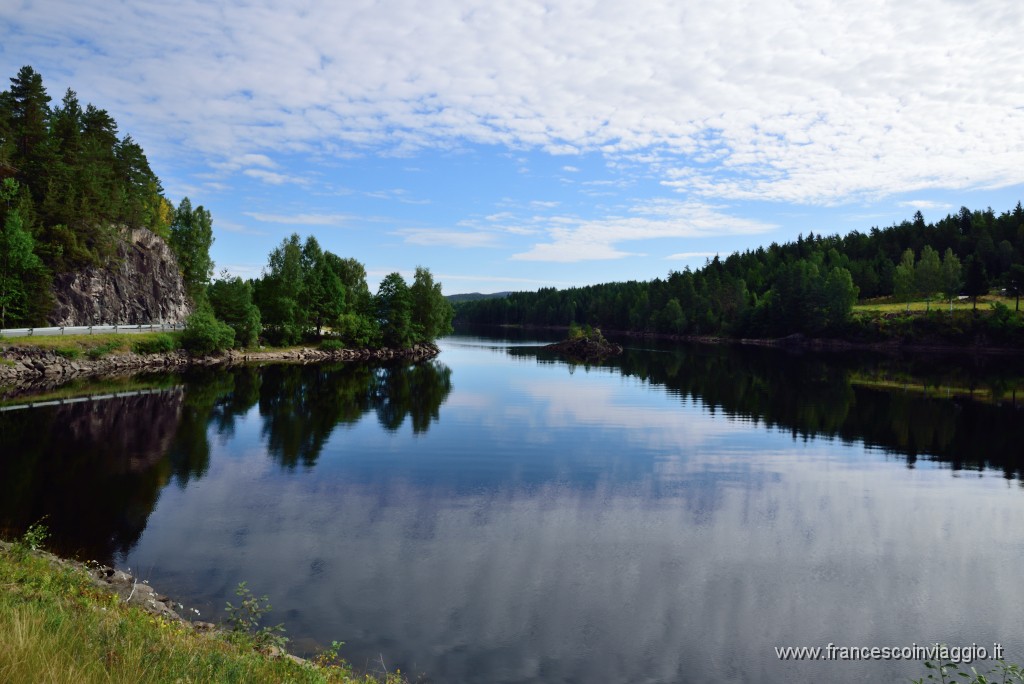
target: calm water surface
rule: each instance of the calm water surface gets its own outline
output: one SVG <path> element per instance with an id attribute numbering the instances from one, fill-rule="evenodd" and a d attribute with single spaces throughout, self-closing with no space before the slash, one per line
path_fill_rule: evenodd
<path id="1" fill-rule="evenodd" d="M 709 347 L 631 350 L 618 362 L 577 367 L 547 356 L 533 342 L 447 337 L 435 362 L 414 366 L 266 366 L 155 381 L 161 394 L 0 413 L 0 524 L 15 532 L 46 513 L 60 551 L 118 564 L 215 620 L 239 581 L 272 598 L 272 622 L 283 622 L 300 653 L 344 640 L 344 653 L 357 667 L 398 669 L 434 682 L 711 682 L 906 681 L 925 673 L 920 663 L 779 662 L 773 646 L 891 646 L 1002 643 L 1010 660 L 1024 661 L 1021 568 L 1024 564 L 1023 411 L 1018 411 L 1014 387 L 965 375 L 933 382 L 885 362 L 791 356 L 777 352 Z"/>

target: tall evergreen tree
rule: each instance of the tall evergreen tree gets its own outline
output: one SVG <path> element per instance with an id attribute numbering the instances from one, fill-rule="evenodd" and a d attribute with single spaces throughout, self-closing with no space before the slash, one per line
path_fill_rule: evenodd
<path id="1" fill-rule="evenodd" d="M 51 98 L 46 92 L 40 75 L 31 66 L 23 66 L 11 81 L 8 102 L 14 149 L 12 163 L 17 171 L 16 179 L 28 187 L 35 201 L 41 204 L 47 189 L 48 174 L 54 157 L 48 135 Z"/>
<path id="2" fill-rule="evenodd" d="M 69 87 L 60 106 L 53 110 L 51 118 L 51 136 L 55 154 L 42 207 L 42 213 L 47 224 L 70 226 L 83 221 L 81 196 L 83 152 L 84 146 L 81 133 L 82 123 L 82 111 L 75 93 Z M 72 253 L 73 248 L 62 251 Z"/>
<path id="3" fill-rule="evenodd" d="M 148 159 L 140 146 L 128 134 L 116 145 L 114 157 L 114 169 L 116 180 L 120 188 L 120 204 L 116 209 L 117 221 L 129 227 L 146 227 L 165 239 L 170 237 L 170 222 L 163 212 L 163 205 L 165 201 L 162 196 L 163 189 L 159 180 L 150 168 Z"/>

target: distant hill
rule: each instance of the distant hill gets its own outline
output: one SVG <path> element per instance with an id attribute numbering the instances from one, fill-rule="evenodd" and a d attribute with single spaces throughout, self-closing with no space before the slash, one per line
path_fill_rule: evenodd
<path id="1" fill-rule="evenodd" d="M 453 305 L 458 303 L 465 302 L 507 297 L 512 292 L 506 291 L 491 294 L 473 293 L 469 293 L 449 295 L 444 298 Z"/>

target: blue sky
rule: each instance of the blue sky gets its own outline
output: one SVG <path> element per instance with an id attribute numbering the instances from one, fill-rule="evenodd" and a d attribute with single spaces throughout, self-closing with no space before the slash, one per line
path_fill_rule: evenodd
<path id="1" fill-rule="evenodd" d="M 55 105 L 70 86 L 82 100 L 106 109 L 142 145 L 172 202 L 185 196 L 213 212 L 216 270 L 257 277 L 270 250 L 291 232 L 316 236 L 324 248 L 366 264 L 372 289 L 390 271 L 410 277 L 417 264 L 429 267 L 448 293 L 521 290 L 663 276 L 671 270 L 703 265 L 706 257 L 793 239 L 801 232 L 845 233 L 902 221 L 919 209 L 931 221 L 965 206 L 1005 211 L 1024 196 L 1024 5 L 1007 1 L 845 2 L 831 0 L 680 2 L 369 0 L 119 2 L 91 0 L 12 0 L 0 6 L 0 71 L 6 79 L 27 63 L 41 73 Z"/>

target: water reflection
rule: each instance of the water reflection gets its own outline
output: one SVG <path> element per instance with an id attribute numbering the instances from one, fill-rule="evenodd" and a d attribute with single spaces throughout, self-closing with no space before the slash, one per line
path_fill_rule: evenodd
<path id="1" fill-rule="evenodd" d="M 378 660 L 433 681 L 488 682 L 689 681 L 782 682 L 907 680 L 922 668 L 900 663 L 780 663 L 773 645 L 890 645 L 1003 642 L 1012 660 L 1022 660 L 1016 595 L 1024 552 L 1024 496 L 1014 481 L 1020 473 L 1013 379 L 989 388 L 984 371 L 937 379 L 874 359 L 851 361 L 709 347 L 630 351 L 616 363 L 574 369 L 538 350 L 463 338 L 445 342 L 442 362 L 412 366 L 267 366 L 195 374 L 156 399 L 0 414 L 0 519 L 13 528 L 50 513 L 62 544 L 139 569 L 154 585 L 215 617 L 239 581 L 270 597 L 300 652 L 340 640 L 357 667 Z M 945 399 L 966 387 L 984 400 Z"/>
<path id="2" fill-rule="evenodd" d="M 206 475 L 210 467 L 211 435 L 230 442 L 237 424 L 258 404 L 267 453 L 285 467 L 314 466 L 325 441 L 339 425 L 353 425 L 372 412 L 384 428 L 395 432 L 409 416 L 414 433 L 424 433 L 439 416 L 439 408 L 451 390 L 451 370 L 442 363 L 372 367 L 359 364 L 251 366 L 187 374 L 181 385 L 162 392 L 0 413 L 0 528 L 14 535 L 46 515 L 57 551 L 107 562 L 135 545 L 164 487 L 172 478 L 181 490 Z"/>
<path id="3" fill-rule="evenodd" d="M 905 457 L 910 466 L 920 457 L 950 463 L 954 469 L 1000 469 L 1008 479 L 1024 476 L 1024 420 L 1024 371 L 1015 360 L 925 357 L 903 361 L 890 356 L 793 354 L 769 349 L 703 345 L 682 345 L 667 349 L 627 349 L 622 356 L 598 365 L 667 389 L 671 394 L 700 400 L 712 411 L 789 431 L 794 438 L 837 438 L 849 443 L 859 442 Z M 534 347 L 512 347 L 509 354 L 573 368 L 548 351 Z"/>
<path id="4" fill-rule="evenodd" d="M 439 409 L 451 390 L 451 371 L 446 365 L 434 362 L 412 365 L 391 365 L 376 367 L 357 365 L 307 366 L 300 375 L 291 367 L 278 365 L 265 368 L 262 374 L 262 390 L 259 395 L 259 409 L 268 451 L 278 462 L 292 469 L 299 463 L 306 467 L 313 467 L 322 451 L 325 443 L 337 426 L 354 424 L 370 411 L 374 412 L 382 428 L 395 432 L 410 418 L 412 431 L 417 434 L 426 432 L 439 415 Z"/>
<path id="5" fill-rule="evenodd" d="M 157 394 L 115 398 L 93 403 L 79 403 L 0 413 L 0 526 L 14 533 L 45 516 L 59 551 L 66 553 L 80 552 L 95 560 L 109 560 L 115 552 L 128 550 L 138 541 L 163 486 L 167 483 L 171 471 L 166 456 L 179 431 L 185 394 L 180 386 Z"/>

